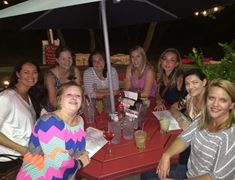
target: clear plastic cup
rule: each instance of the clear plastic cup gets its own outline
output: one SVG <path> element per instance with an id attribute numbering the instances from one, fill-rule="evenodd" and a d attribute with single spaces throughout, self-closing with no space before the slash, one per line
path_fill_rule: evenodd
<path id="1" fill-rule="evenodd" d="M 132 121 L 128 120 L 128 118 L 124 120 L 123 125 L 123 138 L 127 140 L 133 139 L 134 127 L 135 121 Z"/>
<path id="2" fill-rule="evenodd" d="M 86 106 L 84 110 L 86 122 L 88 124 L 93 124 L 94 123 L 95 115 L 95 110 L 94 106 L 90 105 L 92 106 Z"/>
<path id="3" fill-rule="evenodd" d="M 145 149 L 146 141 L 147 137 L 147 133 L 143 130 L 137 130 L 137 132 L 136 130 L 134 134 L 135 138 L 136 147 L 138 150 L 142 150 Z"/>
<path id="4" fill-rule="evenodd" d="M 168 132 L 170 123 L 170 119 L 163 118 L 161 119 L 160 120 L 160 132 L 163 134 Z"/>

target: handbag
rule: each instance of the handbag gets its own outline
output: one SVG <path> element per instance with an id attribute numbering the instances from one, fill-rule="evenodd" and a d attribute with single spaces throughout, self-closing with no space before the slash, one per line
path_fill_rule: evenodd
<path id="1" fill-rule="evenodd" d="M 0 167 L 1 169 L 3 168 L 7 170 L 3 172 L 0 172 L 0 180 L 14 180 L 16 177 L 19 171 L 23 161 L 22 162 L 22 158 L 21 156 L 17 156 L 8 154 L 0 154 L 0 157 L 2 157 L 10 159 L 11 161 L 4 162 L 0 162 L 1 165 L 5 167 Z"/>

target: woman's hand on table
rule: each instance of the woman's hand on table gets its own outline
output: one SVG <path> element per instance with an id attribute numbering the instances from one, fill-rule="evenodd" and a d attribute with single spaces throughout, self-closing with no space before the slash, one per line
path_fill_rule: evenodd
<path id="1" fill-rule="evenodd" d="M 87 166 L 90 162 L 89 155 L 88 157 L 88 153 L 86 150 L 83 154 L 78 157 L 78 160 L 81 160 L 83 164 L 83 167 Z"/>
<path id="2" fill-rule="evenodd" d="M 167 154 L 163 154 L 161 159 L 157 167 L 156 172 L 157 173 L 159 178 L 162 179 L 166 178 L 167 176 L 168 174 L 169 176 L 170 164 L 170 158 Z"/>
<path id="3" fill-rule="evenodd" d="M 178 121 L 178 123 L 181 129 L 184 130 L 189 126 L 190 122 L 186 121 Z"/>
<path id="4" fill-rule="evenodd" d="M 157 104 L 154 109 L 156 111 L 161 111 L 166 110 L 166 108 L 163 102 L 159 101 L 157 101 L 156 104 Z"/>

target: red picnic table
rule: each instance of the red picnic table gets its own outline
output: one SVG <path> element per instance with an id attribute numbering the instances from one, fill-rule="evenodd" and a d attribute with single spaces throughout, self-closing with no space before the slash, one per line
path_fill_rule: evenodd
<path id="1" fill-rule="evenodd" d="M 166 148 L 173 142 L 175 138 L 179 135 L 180 131 L 172 131 L 168 133 L 164 134 L 160 134 L 160 127 L 158 119 L 152 113 L 153 106 L 152 104 L 148 110 L 147 110 L 144 124 L 144 129 L 147 133 L 147 140 L 145 149 L 142 151 L 137 150 L 134 139 L 130 140 L 126 140 L 122 138 L 119 144 L 112 144 L 112 152 L 110 156 L 107 152 L 108 143 L 94 155 L 91 159 L 90 164 L 78 172 L 76 176 L 77 179 L 84 177 L 90 180 L 97 179 L 117 179 L 129 176 L 149 170 L 156 168 L 156 166 Z M 98 116 L 103 117 L 102 121 L 107 123 L 107 117 L 104 113 Z M 172 159 L 172 163 L 177 162 L 177 157 Z M 99 128 L 98 122 L 95 127 Z"/>

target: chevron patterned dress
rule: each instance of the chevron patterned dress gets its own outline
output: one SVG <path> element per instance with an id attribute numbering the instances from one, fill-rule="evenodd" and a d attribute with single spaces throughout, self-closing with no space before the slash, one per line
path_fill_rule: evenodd
<path id="1" fill-rule="evenodd" d="M 16 179 L 21 180 L 29 180 L 34 179 L 41 180 L 62 179 L 64 180 L 73 179 L 75 175 L 77 170 L 82 166 L 77 159 L 83 152 L 86 144 L 85 139 L 84 123 L 82 120 L 77 126 L 70 126 L 60 119 L 57 115 L 52 113 L 52 114 L 41 117 L 37 122 L 32 132 L 29 143 L 28 150 L 24 157 L 23 164 L 18 174 Z"/>

